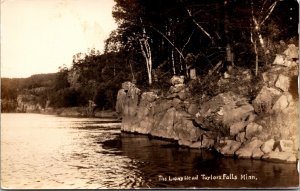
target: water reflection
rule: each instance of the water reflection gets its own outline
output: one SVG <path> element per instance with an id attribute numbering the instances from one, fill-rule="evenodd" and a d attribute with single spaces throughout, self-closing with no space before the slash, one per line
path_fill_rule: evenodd
<path id="1" fill-rule="evenodd" d="M 187 148 L 180 148 L 165 141 L 152 139 L 150 141 L 146 136 L 140 135 L 134 135 L 123 133 L 122 138 L 118 143 L 118 140 L 106 142 L 103 147 L 109 146 L 112 148 L 118 148 L 124 152 L 122 154 L 136 160 L 141 162 L 137 164 L 139 169 L 140 169 L 145 180 L 149 182 L 149 186 L 154 188 L 161 187 L 189 188 L 198 187 L 218 187 L 235 188 L 246 187 L 250 188 L 277 187 L 297 187 L 299 184 L 297 169 L 295 164 L 270 163 L 258 160 L 254 160 L 223 158 L 210 151 L 189 149 Z M 159 181 L 159 175 L 166 177 L 190 176 L 190 177 L 198 175 L 199 176 L 198 181 L 194 180 L 180 181 Z M 223 176 L 224 174 L 237 176 L 237 180 L 203 180 L 201 175 L 210 176 Z M 251 180 L 252 176 L 258 178 L 255 180 Z M 114 145 L 110 143 L 115 143 Z"/>
<path id="2" fill-rule="evenodd" d="M 217 157 L 212 152 L 179 148 L 174 143 L 153 139 L 149 140 L 147 136 L 135 135 L 120 133 L 120 124 L 112 120 L 103 119 L 67 118 L 34 114 L 1 114 L 1 185 L 5 188 L 21 188 L 25 189 L 36 188 L 148 188 L 168 187 L 170 188 L 205 187 L 293 187 L 298 185 L 296 166 L 292 164 L 269 163 L 253 160 L 238 160 Z M 232 173 L 238 175 L 243 174 L 256 175 L 258 180 L 254 181 L 221 180 L 215 181 L 202 180 L 200 175 L 219 175 Z M 159 181 L 159 176 L 167 177 L 186 176 L 195 176 L 198 175 L 198 180 L 174 181 Z"/>

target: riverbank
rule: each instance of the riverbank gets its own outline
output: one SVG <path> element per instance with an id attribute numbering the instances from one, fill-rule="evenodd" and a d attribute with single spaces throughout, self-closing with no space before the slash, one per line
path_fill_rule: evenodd
<path id="1" fill-rule="evenodd" d="M 268 161 L 295 163 L 299 158 L 299 132 L 298 128 L 299 120 L 299 111 L 297 82 L 299 58 L 290 52 L 294 52 L 295 46 L 291 45 L 284 53 L 277 56 L 272 65 L 262 73 L 255 77 L 250 70 L 235 67 L 221 75 L 216 81 L 207 81 L 206 89 L 213 91 L 213 95 L 204 90 L 195 79 L 185 83 L 183 78 L 175 75 L 171 80 L 171 87 L 167 93 L 163 94 L 156 90 L 141 92 L 133 83 L 125 82 L 118 94 L 116 110 L 122 115 L 122 131 L 127 132 L 144 134 L 156 137 L 177 141 L 179 145 L 197 149 L 213 149 L 225 156 L 244 158 L 260 159 Z M 197 95 L 195 90 L 202 88 Z"/>
<path id="2" fill-rule="evenodd" d="M 59 108 L 53 109 L 55 108 L 50 108 L 32 111 L 30 112 L 9 112 L 12 113 L 33 113 L 50 115 L 54 115 L 64 117 L 82 117 L 101 118 L 108 118 L 117 119 L 118 117 L 117 113 L 115 111 L 109 110 L 97 110 L 97 109 L 91 114 L 88 113 L 86 107 L 68 107 L 64 108 Z"/>

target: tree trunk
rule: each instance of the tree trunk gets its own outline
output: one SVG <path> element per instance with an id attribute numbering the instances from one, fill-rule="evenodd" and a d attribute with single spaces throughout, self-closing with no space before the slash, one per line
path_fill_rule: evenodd
<path id="1" fill-rule="evenodd" d="M 230 66 L 234 66 L 233 57 L 232 50 L 231 52 L 231 47 L 229 43 L 227 43 L 226 50 L 226 61 L 232 65 Z"/>
<path id="2" fill-rule="evenodd" d="M 143 56 L 144 56 L 146 62 L 148 78 L 148 83 L 151 87 L 152 83 L 152 62 L 151 49 L 147 38 L 142 38 L 144 39 L 139 39 L 140 44 Z"/>
<path id="3" fill-rule="evenodd" d="M 258 54 L 257 45 L 256 41 L 252 44 L 254 45 L 255 57 L 255 76 L 259 75 L 258 74 Z"/>
<path id="4" fill-rule="evenodd" d="M 267 58 L 268 50 L 265 44 L 263 37 L 261 33 L 261 28 L 267 19 L 269 18 L 277 4 L 280 0 L 276 0 L 268 7 L 266 11 L 264 11 L 264 5 L 266 4 L 263 4 L 260 12 L 260 16 L 257 18 L 254 13 L 254 4 L 253 0 L 251 0 L 251 12 L 252 16 L 251 31 L 251 42 L 253 43 L 256 59 L 255 63 L 256 63 L 255 75 L 257 76 L 258 74 L 258 55 L 257 38 L 259 44 L 262 48 L 264 52 L 264 60 L 267 61 Z M 254 39 L 255 37 L 253 35 L 257 36 L 256 37 L 256 39 Z M 263 2 L 266 3 L 266 1 Z M 266 14 L 266 16 L 263 15 Z"/>
<path id="5" fill-rule="evenodd" d="M 174 51 L 172 47 L 171 53 L 171 57 L 172 65 L 173 75 L 176 75 L 175 63 L 174 56 Z"/>

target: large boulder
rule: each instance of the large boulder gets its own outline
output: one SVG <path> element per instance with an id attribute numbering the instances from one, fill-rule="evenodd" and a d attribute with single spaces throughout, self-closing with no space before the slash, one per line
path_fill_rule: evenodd
<path id="1" fill-rule="evenodd" d="M 198 111 L 198 105 L 194 103 L 191 103 L 188 107 L 188 111 L 187 109 L 188 113 L 190 113 L 192 115 L 196 115 L 196 114 Z"/>
<path id="2" fill-rule="evenodd" d="M 291 163 L 295 163 L 297 160 L 296 156 L 293 153 L 289 152 L 281 152 L 271 151 L 273 152 L 269 152 L 269 153 L 262 156 L 262 159 L 267 161 L 276 162 L 282 162 Z"/>
<path id="3" fill-rule="evenodd" d="M 182 91 L 186 88 L 185 84 L 176 84 L 172 86 L 171 86 L 169 90 L 170 93 L 178 93 Z"/>
<path id="4" fill-rule="evenodd" d="M 172 85 L 183 84 L 184 82 L 184 76 L 176 76 L 174 75 L 171 79 L 170 81 Z"/>
<path id="5" fill-rule="evenodd" d="M 175 97 L 172 101 L 172 106 L 177 109 L 181 108 L 183 106 L 181 105 L 182 101 L 180 99 L 176 98 Z"/>
<path id="6" fill-rule="evenodd" d="M 234 153 L 236 154 L 238 158 L 251 158 L 253 154 L 254 151 L 258 152 L 255 150 L 261 146 L 263 142 L 257 139 L 255 139 L 253 140 L 249 143 L 245 145 Z M 256 158 L 257 157 L 257 153 L 255 153 Z"/>
<path id="7" fill-rule="evenodd" d="M 167 111 L 167 110 L 173 106 L 173 101 L 171 100 L 163 99 L 159 99 L 154 103 L 156 104 L 152 104 L 153 110 L 154 113 L 157 114 L 163 112 L 163 113 Z"/>
<path id="8" fill-rule="evenodd" d="M 288 91 L 290 86 L 290 77 L 280 74 L 279 75 L 277 81 L 276 80 L 275 86 L 283 91 Z"/>
<path id="9" fill-rule="evenodd" d="M 287 108 L 281 109 L 272 110 L 272 113 L 269 115 L 265 115 L 261 120 L 257 122 L 263 126 L 264 128 L 263 132 L 267 132 L 270 136 L 265 138 L 269 139 L 275 136 L 276 136 L 283 140 L 290 140 L 293 135 L 294 135 L 298 136 L 299 128 L 299 111 L 298 103 L 293 103 L 293 101 L 289 101 L 289 104 Z M 278 108 L 280 107 L 275 107 Z"/>
<path id="10" fill-rule="evenodd" d="M 124 90 L 127 94 L 128 97 L 133 97 L 137 95 L 139 95 L 141 90 L 140 89 L 136 87 L 136 85 L 128 81 L 127 81 L 123 83 L 122 84 L 122 89 L 124 89 Z"/>
<path id="11" fill-rule="evenodd" d="M 280 112 L 289 106 L 289 102 L 291 101 L 292 97 L 289 93 L 286 92 L 286 94 L 281 95 L 277 101 L 275 103 L 272 108 L 273 111 L 278 113 L 279 112 Z"/>
<path id="12" fill-rule="evenodd" d="M 294 148 L 294 142 L 291 140 L 280 140 L 280 145 L 283 152 L 293 152 Z"/>
<path id="13" fill-rule="evenodd" d="M 170 139 L 176 137 L 174 130 L 174 123 L 176 111 L 175 108 L 171 108 L 169 109 L 168 109 L 161 119 L 154 124 L 153 128 L 150 132 L 151 135 L 164 138 L 168 138 Z"/>
<path id="14" fill-rule="evenodd" d="M 262 126 L 261 126 L 254 122 L 251 122 L 251 123 L 247 125 L 246 130 L 246 132 L 245 137 L 249 140 L 253 137 L 260 133 L 262 130 Z"/>
<path id="15" fill-rule="evenodd" d="M 144 92 L 143 94 L 142 92 L 141 99 L 141 103 L 142 105 L 145 101 L 146 102 L 150 103 L 155 101 L 158 97 L 156 93 L 152 92 Z"/>
<path id="16" fill-rule="evenodd" d="M 255 118 L 254 113 L 254 108 L 248 103 L 247 99 L 243 97 L 232 92 L 225 92 L 227 93 L 222 93 L 212 98 L 208 101 L 201 105 L 199 111 L 196 115 L 196 122 L 202 126 L 206 128 L 211 130 L 216 129 L 220 130 L 219 128 L 225 129 L 229 130 L 230 126 L 234 124 L 239 122 L 243 122 L 246 126 L 249 122 Z M 231 130 L 234 131 L 235 127 Z"/>
<path id="17" fill-rule="evenodd" d="M 196 128 L 190 118 L 191 115 L 183 111 L 178 111 L 173 107 L 171 107 L 164 113 L 155 114 L 153 120 L 151 121 L 150 122 L 148 126 L 151 126 L 151 128 L 148 133 L 149 133 L 154 136 L 171 139 L 176 140 L 181 140 L 181 144 L 187 141 L 191 142 L 195 142 L 199 140 L 203 132 L 197 126 Z"/>
<path id="18" fill-rule="evenodd" d="M 135 131 L 136 132 L 143 134 L 149 134 L 150 132 L 153 128 L 154 122 L 154 118 L 150 116 L 151 117 L 147 116 L 143 118 L 144 119 L 140 121 L 137 125 Z"/>
<path id="19" fill-rule="evenodd" d="M 131 88 L 133 84 L 131 82 L 127 81 L 125 82 L 123 82 L 122 85 L 122 90 L 123 88 L 126 92 L 127 91 Z"/>
<path id="20" fill-rule="evenodd" d="M 126 100 L 126 93 L 124 89 L 120 89 L 118 92 L 117 97 L 116 108 L 116 112 L 119 114 L 123 114 L 123 110 Z"/>
<path id="21" fill-rule="evenodd" d="M 185 100 L 190 96 L 188 91 L 185 89 L 181 90 L 180 92 L 178 92 L 177 96 L 178 94 L 179 99 L 183 100 L 184 101 Z"/>
<path id="22" fill-rule="evenodd" d="M 261 159 L 261 158 L 264 154 L 259 147 L 258 147 L 254 149 L 252 154 L 252 158 L 255 159 Z"/>
<path id="23" fill-rule="evenodd" d="M 255 100 L 253 100 L 252 104 L 255 110 L 255 112 L 260 113 L 270 113 L 273 106 L 276 100 L 280 97 L 281 93 L 279 90 L 270 87 L 264 86 L 256 97 Z"/>
<path id="24" fill-rule="evenodd" d="M 231 108 L 230 106 L 226 105 L 224 106 L 224 110 L 223 123 L 224 125 L 229 126 L 237 122 L 246 121 L 252 117 L 249 116 L 254 115 L 254 110 L 253 106 L 247 103 L 247 104 L 241 106 L 236 108 Z"/>
<path id="25" fill-rule="evenodd" d="M 261 148 L 262 152 L 266 153 L 264 154 L 270 153 L 273 149 L 275 141 L 274 139 L 270 139 L 268 140 L 262 144 Z"/>
<path id="26" fill-rule="evenodd" d="M 197 127 L 195 127 L 191 119 L 190 118 L 190 114 L 187 113 L 183 111 L 176 111 L 175 116 L 174 125 L 175 139 L 183 140 L 187 140 L 193 142 L 194 142 L 198 141 L 203 133 L 203 131 Z"/>
<path id="27" fill-rule="evenodd" d="M 293 59 L 291 59 L 287 56 L 283 54 L 277 54 L 275 59 L 273 63 L 275 65 L 284 66 L 290 68 L 296 66 L 297 66 L 296 60 L 295 62 Z"/>
<path id="28" fill-rule="evenodd" d="M 145 119 L 144 118 L 151 115 L 150 108 L 148 107 L 151 107 L 146 105 L 142 107 L 141 106 L 138 108 L 138 112 L 137 113 L 136 118 L 141 121 Z"/>
<path id="29" fill-rule="evenodd" d="M 203 136 L 201 147 L 202 148 L 207 148 L 205 149 L 212 148 L 213 148 L 213 147 L 215 143 L 214 139 L 210 138 L 206 136 Z"/>
<path id="30" fill-rule="evenodd" d="M 240 133 L 236 135 L 236 141 L 241 142 L 241 143 L 245 142 L 246 139 L 245 136 L 246 133 L 244 132 L 240 132 Z"/>
<path id="31" fill-rule="evenodd" d="M 123 116 L 122 119 L 121 130 L 127 132 L 137 132 L 137 130 L 139 122 L 137 119 L 138 118 L 134 118 L 130 116 Z"/>
<path id="32" fill-rule="evenodd" d="M 293 135 L 292 138 L 294 145 L 294 151 L 298 152 L 299 150 L 299 135 L 297 134 L 295 135 Z"/>
<path id="33" fill-rule="evenodd" d="M 125 103 L 123 106 L 122 113 L 123 111 L 123 116 L 129 116 L 133 117 L 137 114 L 136 113 L 138 107 L 137 103 L 138 105 L 138 99 L 127 99 L 126 98 Z"/>
<path id="34" fill-rule="evenodd" d="M 225 140 L 224 143 L 225 145 L 220 149 L 220 153 L 226 156 L 233 156 L 235 152 L 239 149 L 242 143 L 240 142 L 235 141 L 231 140 Z"/>
<path id="35" fill-rule="evenodd" d="M 262 74 L 262 75 L 264 83 L 269 87 L 270 87 L 274 86 L 276 81 L 278 77 L 277 71 L 267 71 Z"/>
<path id="36" fill-rule="evenodd" d="M 282 139 L 290 139 L 291 137 L 291 135 L 297 135 L 298 138 L 299 136 L 299 108 L 298 104 L 294 105 L 290 105 L 292 104 L 290 103 L 289 107 L 285 109 L 279 114 L 277 115 L 277 119 L 274 120 L 281 123 L 278 124 L 281 125 L 281 128 L 279 127 L 281 131 L 282 137 Z"/>
<path id="37" fill-rule="evenodd" d="M 132 116 L 132 117 L 136 115 L 137 108 L 138 106 L 138 101 L 140 93 L 140 89 L 137 88 L 134 83 L 129 82 L 125 82 L 123 83 L 122 84 L 122 89 L 120 90 L 119 91 L 117 96 L 116 111 L 123 116 Z"/>
<path id="38" fill-rule="evenodd" d="M 242 121 L 238 121 L 240 122 L 237 122 L 230 126 L 230 135 L 233 136 L 237 135 L 238 134 L 242 131 L 243 131 L 247 124 Z"/>
<path id="39" fill-rule="evenodd" d="M 274 65 L 281 65 L 285 66 L 285 60 L 286 56 L 282 54 L 276 54 L 276 56 L 273 62 Z"/>
<path id="40" fill-rule="evenodd" d="M 289 67 L 297 66 L 297 63 L 295 61 L 299 59 L 299 49 L 294 44 L 290 44 L 286 50 L 285 50 L 283 54 L 277 54 L 275 59 L 273 63 L 275 65 L 279 65 L 287 67 L 291 68 Z"/>
<path id="41" fill-rule="evenodd" d="M 297 47 L 293 44 L 289 44 L 288 47 L 284 52 L 284 53 L 286 56 L 288 60 L 297 59 L 299 59 L 299 48 Z"/>

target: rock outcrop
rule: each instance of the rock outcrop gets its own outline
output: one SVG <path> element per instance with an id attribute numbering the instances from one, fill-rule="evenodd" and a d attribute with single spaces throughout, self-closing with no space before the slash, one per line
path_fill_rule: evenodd
<path id="1" fill-rule="evenodd" d="M 183 81 L 181 77 L 176 78 L 174 77 L 171 81 L 173 85 L 170 89 L 168 97 L 160 98 L 155 92 L 144 92 L 139 96 L 140 90 L 133 84 L 129 82 L 123 83 L 122 88 L 118 94 L 116 110 L 122 115 L 122 125 L 121 130 L 129 132 L 133 132 L 145 134 L 151 134 L 152 136 L 174 140 L 178 140 L 179 144 L 187 146 L 193 145 L 196 148 L 201 147 L 201 143 L 198 142 L 204 133 L 204 131 L 194 125 L 192 119 L 192 114 L 187 112 L 190 105 L 185 105 L 184 100 L 185 100 L 184 96 L 178 96 L 181 94 L 187 94 L 186 89 L 180 87 L 184 87 Z M 140 99 L 139 104 L 138 103 L 139 97 Z"/>
<path id="2" fill-rule="evenodd" d="M 17 97 L 17 105 L 16 112 L 33 113 L 37 113 L 43 110 L 42 106 L 38 103 L 36 103 L 36 96 L 29 94 L 22 94 Z"/>
<path id="3" fill-rule="evenodd" d="M 252 78 L 249 70 L 239 71 L 240 75 L 236 77 L 239 81 L 240 87 L 234 87 L 241 92 L 231 91 L 225 91 L 205 101 L 197 101 L 197 97 L 191 95 L 190 86 L 184 83 L 184 77 L 174 76 L 171 80 L 171 86 L 167 95 L 159 96 L 153 91 L 143 93 L 133 84 L 129 82 L 123 83 L 122 88 L 119 92 L 117 99 L 116 110 L 122 117 L 122 131 L 140 133 L 178 141 L 179 145 L 196 149 L 205 148 L 209 149 L 212 148 L 226 156 L 235 156 L 239 158 L 246 158 L 259 159 L 271 161 L 294 162 L 298 159 L 299 144 L 298 127 L 298 96 L 292 88 L 295 87 L 295 77 L 297 80 L 298 70 L 298 55 L 294 53 L 299 49 L 291 44 L 288 49 L 282 54 L 277 56 L 271 68 L 266 72 L 262 74 L 263 84 L 255 97 L 250 98 L 251 87 L 242 88 L 243 80 L 249 84 Z M 232 75 L 225 79 L 222 77 L 217 84 L 223 86 L 230 82 Z"/>

